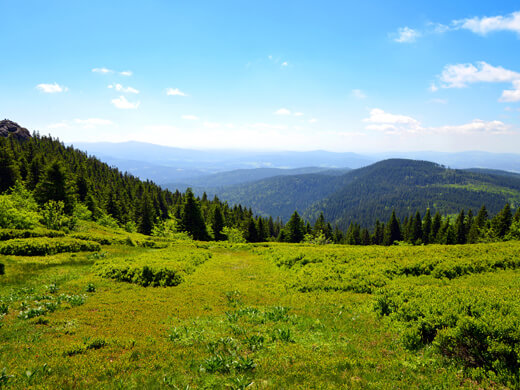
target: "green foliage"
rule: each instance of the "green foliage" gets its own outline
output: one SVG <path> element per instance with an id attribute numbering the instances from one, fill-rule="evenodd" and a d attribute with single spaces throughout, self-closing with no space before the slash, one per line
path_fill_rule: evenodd
<path id="1" fill-rule="evenodd" d="M 52 238 L 57 237 L 64 237 L 65 233 L 61 231 L 50 230 L 42 228 L 37 228 L 33 229 L 0 229 L 0 241 L 3 241 L 18 238 L 44 237 L 48 237 Z"/>
<path id="2" fill-rule="evenodd" d="M 63 207 L 66 214 L 73 214 L 75 200 L 74 197 L 74 185 L 69 176 L 63 164 L 60 160 L 56 160 L 47 166 L 41 179 L 35 189 L 35 196 L 39 203 L 43 205 L 50 201 L 63 202 Z"/>
<path id="3" fill-rule="evenodd" d="M 119 226 L 116 220 L 111 216 L 107 214 L 103 214 L 96 222 L 100 225 L 106 227 L 114 229 L 118 229 L 120 227 Z"/>
<path id="4" fill-rule="evenodd" d="M 38 213 L 20 206 L 11 195 L 0 195 L 0 228 L 23 229 L 29 229 L 35 227 L 39 221 L 40 217 Z"/>
<path id="5" fill-rule="evenodd" d="M 194 240 L 208 240 L 209 236 L 207 232 L 206 227 L 200 208 L 199 202 L 195 198 L 191 189 L 189 187 L 186 192 L 182 212 L 180 225 L 182 230 L 186 232 L 192 236 Z"/>
<path id="6" fill-rule="evenodd" d="M 50 200 L 42 206 L 41 213 L 41 223 L 49 229 L 56 230 L 72 230 L 76 227 L 77 219 L 73 216 L 69 216 L 64 213 L 65 207 L 62 201 L 57 201 Z"/>
<path id="7" fill-rule="evenodd" d="M 48 255 L 65 252 L 98 251 L 101 249 L 99 243 L 64 237 L 50 239 L 48 238 L 38 238 L 16 239 L 7 240 L 0 243 L 0 254 L 6 255 L 29 256 L 39 256 Z"/>
<path id="8" fill-rule="evenodd" d="M 99 275 L 108 278 L 123 282 L 127 282 L 144 286 L 159 287 L 176 286 L 184 280 L 184 276 L 188 275 L 194 272 L 197 267 L 208 260 L 212 255 L 206 251 L 194 251 L 188 248 L 184 249 L 178 248 L 172 251 L 169 247 L 155 252 L 153 256 L 148 255 L 144 255 L 131 259 L 119 259 L 109 258 L 100 260 L 96 264 Z"/>
<path id="9" fill-rule="evenodd" d="M 223 233 L 226 237 L 228 242 L 233 243 L 244 243 L 247 241 L 246 240 L 243 233 L 240 229 L 236 228 L 231 228 L 227 226 L 223 228 Z"/>

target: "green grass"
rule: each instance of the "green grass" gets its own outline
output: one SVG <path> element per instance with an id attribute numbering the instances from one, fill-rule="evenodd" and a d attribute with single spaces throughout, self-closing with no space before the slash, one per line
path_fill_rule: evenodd
<path id="1" fill-rule="evenodd" d="M 44 257 L 0 256 L 0 263 L 5 264 L 5 275 L 0 275 L 0 385 L 15 388 L 95 388 L 322 389 L 406 389 L 497 388 L 518 386 L 518 374 L 497 366 L 472 367 L 457 351 L 457 337 L 469 318 L 468 305 L 474 308 L 473 316 L 480 329 L 503 332 L 514 341 L 515 332 L 507 333 L 510 324 L 518 324 L 518 297 L 520 273 L 516 268 L 520 242 L 460 246 L 392 247 L 311 246 L 282 244 L 233 246 L 223 243 L 157 242 L 165 248 L 126 245 L 113 241 L 97 253 L 63 253 Z M 173 287 L 154 287 L 122 282 L 103 276 L 106 268 L 131 266 L 172 269 L 182 275 L 181 283 Z M 101 232 L 90 225 L 82 234 L 130 237 L 135 241 L 146 242 L 147 238 L 120 232 Z M 421 332 L 449 316 L 456 318 L 433 333 Z M 35 308 L 29 319 L 19 313 Z M 484 329 L 495 316 L 494 327 Z"/>

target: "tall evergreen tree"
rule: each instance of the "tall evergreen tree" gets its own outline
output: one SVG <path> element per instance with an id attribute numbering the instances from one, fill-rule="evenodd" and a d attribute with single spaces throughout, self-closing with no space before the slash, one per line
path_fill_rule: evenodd
<path id="1" fill-rule="evenodd" d="M 21 178 L 20 172 L 14 156 L 9 146 L 7 146 L 7 141 L 1 139 L 0 144 L 0 193 L 6 192 L 9 188 L 13 187 L 17 180 L 20 180 Z"/>
<path id="2" fill-rule="evenodd" d="M 143 234 L 150 235 L 154 225 L 155 217 L 155 211 L 151 197 L 148 192 L 145 192 L 142 197 L 139 207 L 139 220 L 138 231 Z"/>
<path id="3" fill-rule="evenodd" d="M 478 228 L 481 229 L 482 229 L 486 226 L 489 216 L 488 218 L 488 213 L 485 205 L 483 205 L 479 211 L 475 220 L 475 224 L 476 223 Z"/>
<path id="4" fill-rule="evenodd" d="M 401 230 L 397 218 L 395 214 L 395 210 L 393 210 L 389 221 L 386 227 L 384 237 L 384 242 L 383 240 L 384 245 L 392 245 L 396 241 L 401 241 Z"/>
<path id="5" fill-rule="evenodd" d="M 422 229 L 422 220 L 419 211 L 417 211 L 414 218 L 413 217 L 412 226 L 411 237 L 411 241 L 413 244 L 417 244 L 422 238 L 423 234 Z"/>
<path id="6" fill-rule="evenodd" d="M 440 243 L 439 239 L 438 241 L 439 235 L 439 231 L 441 230 L 442 222 L 442 218 L 439 212 L 437 211 L 433 217 L 431 233 L 429 242 L 434 243 Z"/>
<path id="7" fill-rule="evenodd" d="M 511 208 L 508 202 L 501 211 L 493 218 L 492 223 L 493 233 L 499 238 L 504 238 L 508 232 L 510 228 L 512 221 L 512 215 Z"/>
<path id="8" fill-rule="evenodd" d="M 292 215 L 286 227 L 286 238 L 288 242 L 294 243 L 298 243 L 302 241 L 304 237 L 304 227 L 303 222 L 296 210 Z"/>
<path id="9" fill-rule="evenodd" d="M 423 220 L 422 233 L 423 231 L 422 237 L 422 241 L 425 245 L 430 243 L 430 239 L 432 228 L 432 221 L 430 209 L 428 208 L 424 217 Z"/>
<path id="10" fill-rule="evenodd" d="M 209 239 L 206 227 L 201 211 L 199 203 L 195 198 L 191 188 L 187 188 L 185 195 L 181 217 L 181 229 L 191 235 L 196 240 L 200 240 L 202 241 Z"/>
<path id="11" fill-rule="evenodd" d="M 457 217 L 455 224 L 454 230 L 455 236 L 455 243 L 460 244 L 465 244 L 466 242 L 466 234 L 465 217 L 464 210 L 461 210 L 461 211 Z"/>
<path id="12" fill-rule="evenodd" d="M 216 204 L 216 205 L 213 210 L 211 221 L 211 228 L 212 228 L 215 241 L 221 241 L 226 239 L 226 237 L 223 233 L 224 223 L 224 219 L 223 215 L 222 210 L 219 204 Z"/>
<path id="13" fill-rule="evenodd" d="M 46 168 L 41 179 L 35 189 L 35 199 L 42 205 L 50 200 L 59 201 L 63 201 L 64 205 L 64 210 L 67 214 L 71 214 L 74 208 L 75 199 L 74 198 L 74 184 L 68 177 L 67 173 L 63 165 L 59 160 L 56 160 Z"/>

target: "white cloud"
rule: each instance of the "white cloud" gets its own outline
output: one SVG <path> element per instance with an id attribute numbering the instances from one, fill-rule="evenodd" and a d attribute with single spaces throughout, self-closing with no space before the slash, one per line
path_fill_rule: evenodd
<path id="1" fill-rule="evenodd" d="M 185 120 L 191 120 L 195 121 L 200 119 L 197 116 L 193 115 L 182 115 L 181 118 Z"/>
<path id="2" fill-rule="evenodd" d="M 295 112 L 293 115 L 297 117 L 304 116 L 304 113 L 300 112 Z"/>
<path id="3" fill-rule="evenodd" d="M 435 83 L 431 83 L 429 89 L 431 92 L 435 92 L 438 91 L 438 88 L 436 84 Z"/>
<path id="4" fill-rule="evenodd" d="M 285 116 L 287 115 L 291 115 L 291 111 L 285 108 L 281 108 L 276 111 L 275 110 L 275 115 L 281 115 Z"/>
<path id="5" fill-rule="evenodd" d="M 513 90 L 504 90 L 500 99 L 500 101 L 505 102 L 519 102 L 520 100 L 520 80 L 517 80 L 513 81 Z"/>
<path id="6" fill-rule="evenodd" d="M 381 109 L 375 108 L 370 111 L 370 117 L 363 120 L 364 122 L 375 123 L 391 123 L 415 125 L 419 125 L 419 121 L 418 121 L 411 117 L 403 115 L 399 115 L 387 113 Z"/>
<path id="7" fill-rule="evenodd" d="M 104 68 L 105 67 L 101 68 L 96 68 L 92 69 L 92 72 L 97 73 L 105 74 L 114 73 L 114 71 L 110 69 Z"/>
<path id="8" fill-rule="evenodd" d="M 70 127 L 69 124 L 68 124 L 64 122 L 59 122 L 61 123 L 55 123 L 45 126 L 49 129 L 53 129 L 68 128 Z"/>
<path id="9" fill-rule="evenodd" d="M 395 42 L 402 43 L 410 43 L 415 42 L 416 38 L 418 38 L 421 34 L 417 31 L 408 27 L 403 27 L 398 29 L 397 36 L 394 40 Z"/>
<path id="10" fill-rule="evenodd" d="M 312 118 L 307 121 L 310 123 L 317 123 L 318 121 L 318 119 L 314 118 Z"/>
<path id="11" fill-rule="evenodd" d="M 353 97 L 360 100 L 367 98 L 367 96 L 362 90 L 358 89 L 353 89 L 351 92 Z"/>
<path id="12" fill-rule="evenodd" d="M 287 67 L 289 65 L 287 61 L 285 61 L 280 65 L 283 67 Z"/>
<path id="13" fill-rule="evenodd" d="M 520 34 L 520 11 L 516 11 L 506 16 L 482 17 L 477 17 L 453 21 L 453 25 L 458 28 L 466 29 L 480 35 L 486 35 L 491 32 L 500 31 L 512 31 Z"/>
<path id="14" fill-rule="evenodd" d="M 181 96 L 183 97 L 188 96 L 187 94 L 181 91 L 177 88 L 168 88 L 166 92 L 167 95 L 170 96 Z"/>
<path id="15" fill-rule="evenodd" d="M 505 134 L 511 134 L 511 126 L 497 120 L 491 121 L 485 121 L 478 119 L 476 119 L 471 122 L 466 124 L 453 126 L 443 126 L 435 128 L 432 128 L 432 131 L 439 133 L 461 134 L 465 135 L 476 134 L 492 134 L 496 135 Z"/>
<path id="16" fill-rule="evenodd" d="M 37 85 L 36 88 L 42 92 L 47 93 L 57 93 L 64 92 L 68 90 L 68 88 L 66 87 L 61 86 L 56 83 L 52 84 L 46 84 L 42 83 Z"/>
<path id="17" fill-rule="evenodd" d="M 483 61 L 476 62 L 476 66 L 470 63 L 451 65 L 446 65 L 439 79 L 444 83 L 441 87 L 446 88 L 459 88 L 466 87 L 469 83 L 486 82 L 509 82 L 520 79 L 520 73 L 509 70 L 499 66 L 495 67 Z"/>
<path id="18" fill-rule="evenodd" d="M 136 89 L 131 87 L 125 87 L 120 84 L 116 83 L 112 84 L 107 86 L 110 89 L 115 89 L 115 90 L 120 92 L 127 93 L 139 94 L 139 90 Z"/>
<path id="19" fill-rule="evenodd" d="M 122 76 L 126 76 L 128 77 L 133 75 L 132 71 L 126 70 L 128 71 L 117 72 L 111 69 L 110 69 L 104 67 L 100 68 L 93 68 L 91 72 L 103 74 L 108 74 L 117 73 Z"/>
<path id="20" fill-rule="evenodd" d="M 370 124 L 365 127 L 366 129 L 385 133 L 391 135 L 419 134 L 424 135 L 434 135 L 438 134 L 449 135 L 473 135 L 484 134 L 491 135 L 510 134 L 512 127 L 500 121 L 495 120 L 491 121 L 487 121 L 476 119 L 468 123 L 460 125 L 449 125 L 434 127 L 425 127 L 417 120 L 409 116 L 387 113 L 380 109 L 372 109 L 370 112 L 370 117 L 362 120 Z"/>
<path id="21" fill-rule="evenodd" d="M 114 99 L 111 101 L 113 105 L 117 108 L 122 109 L 136 109 L 140 106 L 140 102 L 131 102 L 127 100 L 124 96 L 119 96 L 118 98 Z"/>

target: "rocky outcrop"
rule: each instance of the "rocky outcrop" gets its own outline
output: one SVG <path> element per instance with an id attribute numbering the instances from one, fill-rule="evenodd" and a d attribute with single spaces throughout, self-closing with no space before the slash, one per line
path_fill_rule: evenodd
<path id="1" fill-rule="evenodd" d="M 13 137 L 19 140 L 25 140 L 31 137 L 30 133 L 27 129 L 20 126 L 16 123 L 12 121 L 6 119 L 1 121 L 0 122 L 0 136 L 5 137 Z"/>

